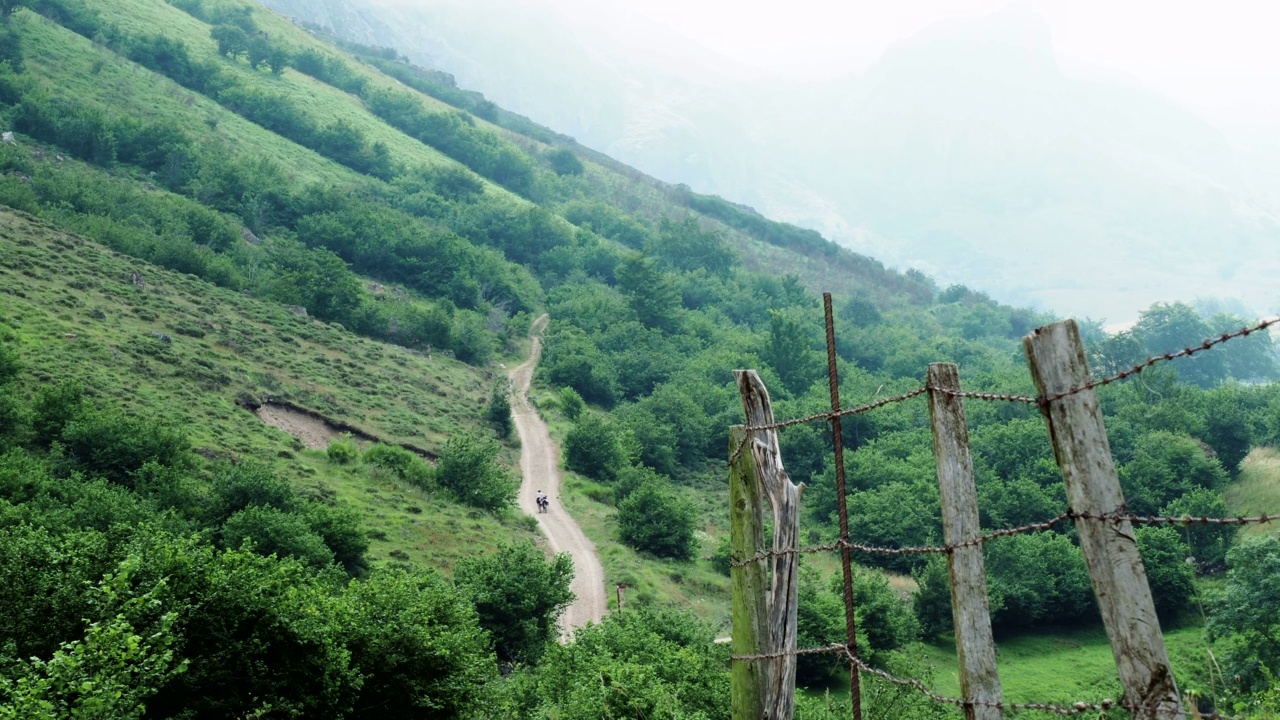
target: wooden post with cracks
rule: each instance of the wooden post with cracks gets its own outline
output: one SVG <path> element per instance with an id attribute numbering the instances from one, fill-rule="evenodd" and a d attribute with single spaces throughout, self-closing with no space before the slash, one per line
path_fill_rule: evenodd
<path id="1" fill-rule="evenodd" d="M 729 442 L 730 522 L 731 559 L 738 560 L 754 557 L 764 549 L 764 528 L 760 484 L 756 477 L 754 456 L 741 447 L 747 440 L 747 434 L 741 425 L 730 428 Z M 734 655 L 758 655 L 769 630 L 766 602 L 767 587 L 767 571 L 762 561 L 730 568 L 732 606 L 731 611 L 732 624 L 731 647 Z M 731 699 L 733 720 L 758 720 L 764 716 L 764 670 L 762 661 L 736 661 L 731 664 Z"/>
<path id="2" fill-rule="evenodd" d="M 753 688 L 748 674 L 734 668 L 733 720 L 791 720 L 794 715 L 797 633 L 798 554 L 791 552 L 774 556 L 770 561 L 772 570 L 767 593 L 763 592 L 763 578 L 742 572 L 733 583 L 733 645 L 735 654 L 781 653 L 780 657 L 734 665 L 757 666 L 759 684 Z M 799 502 L 804 486 L 792 483 L 782 464 L 776 430 L 752 431 L 744 440 L 747 444 L 739 456 L 750 455 L 755 485 L 755 499 L 766 494 L 773 512 L 773 551 L 798 549 Z M 774 421 L 768 392 L 756 372 L 749 370 L 734 371 L 742 400 L 747 426 L 771 425 Z M 735 523 L 730 536 L 742 540 L 741 547 L 734 543 L 734 556 L 739 559 L 752 556 L 736 554 L 753 543 L 752 528 L 736 526 L 740 520 L 749 524 L 754 511 L 762 543 L 762 524 L 758 502 L 754 504 L 755 510 L 739 506 L 731 488 L 731 518 Z M 759 693 L 759 712 L 753 710 L 751 701 L 740 699 L 739 694 L 754 689 Z M 732 486 L 746 486 L 752 483 L 752 477 L 731 471 Z M 763 597 L 763 603 L 751 597 L 740 597 L 740 591 L 750 591 L 753 579 L 761 581 L 755 598 Z M 745 487 L 738 487 L 738 499 L 750 497 Z M 755 636 L 755 649 L 746 649 L 751 635 Z M 751 627 L 739 630 L 740 623 Z M 738 466 L 747 469 L 739 460 Z"/>
<path id="3" fill-rule="evenodd" d="M 948 556 L 954 628 L 963 699 L 980 703 L 963 706 L 966 720 L 1002 720 L 1003 710 L 988 703 L 1000 703 L 1002 698 L 989 611 L 989 600 L 984 568 L 982 545 L 975 543 L 954 549 Z M 944 542 L 950 546 L 972 541 L 981 534 L 972 459 L 962 398 L 945 392 L 961 390 L 957 365 L 935 362 L 928 367 L 927 384 L 934 450 L 941 501 Z"/>
<path id="4" fill-rule="evenodd" d="M 1124 691 L 1124 702 L 1130 706 L 1134 720 L 1174 720 L 1184 716 L 1131 522 L 1082 518 L 1075 520 L 1081 544 Z M 1116 472 L 1095 390 L 1072 391 L 1091 381 L 1084 350 L 1076 323 L 1070 320 L 1039 328 L 1024 338 L 1024 349 L 1040 397 L 1049 398 L 1068 393 L 1041 405 L 1064 481 L 1070 507 L 1076 512 L 1098 515 L 1128 512 Z"/>

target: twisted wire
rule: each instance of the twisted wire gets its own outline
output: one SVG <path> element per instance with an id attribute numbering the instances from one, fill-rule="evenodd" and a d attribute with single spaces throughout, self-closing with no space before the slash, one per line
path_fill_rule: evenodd
<path id="1" fill-rule="evenodd" d="M 1264 513 L 1257 516 L 1244 516 L 1224 518 L 1205 516 L 1142 516 L 1125 513 L 1089 513 L 1070 510 L 1048 520 L 989 532 L 961 542 L 940 545 L 899 547 L 876 547 L 841 540 L 828 544 L 796 548 L 773 549 L 761 551 L 748 558 L 730 561 L 730 567 L 741 567 L 775 557 L 800 554 L 809 554 L 835 551 L 847 547 L 867 554 L 886 555 L 903 555 L 941 553 L 950 553 L 959 548 L 980 545 L 990 540 L 1015 535 L 1048 530 L 1067 520 L 1094 520 L 1118 522 L 1127 521 L 1134 524 L 1155 525 L 1231 525 L 1264 524 L 1280 520 L 1280 516 Z"/>

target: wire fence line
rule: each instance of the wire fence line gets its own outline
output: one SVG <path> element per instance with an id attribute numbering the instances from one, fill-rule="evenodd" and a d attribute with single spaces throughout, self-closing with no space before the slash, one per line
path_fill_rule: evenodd
<path id="1" fill-rule="evenodd" d="M 1220 344 L 1264 330 L 1280 323 L 1280 317 L 1273 317 L 1216 337 L 1207 339 L 1198 345 L 1187 347 L 1179 351 L 1149 357 L 1144 361 L 1115 374 L 1048 396 L 1039 397 L 1019 394 L 966 391 L 935 387 L 927 385 L 890 397 L 848 409 L 821 412 L 788 420 L 760 425 L 743 427 L 747 434 L 773 430 L 820 421 L 828 422 L 845 416 L 861 414 L 919 396 L 931 391 L 955 397 L 988 401 L 1007 402 L 1044 406 L 1079 393 L 1129 378 L 1156 364 L 1194 355 Z M 743 441 L 731 456 L 730 463 L 738 457 L 746 443 Z"/>
<path id="2" fill-rule="evenodd" d="M 1204 516 L 1142 516 L 1123 513 L 1086 513 L 1069 510 L 1048 520 L 1005 529 L 995 530 L 963 542 L 939 545 L 896 547 L 870 546 L 838 539 L 833 543 L 803 547 L 762 551 L 748 558 L 740 560 L 730 559 L 730 567 L 742 567 L 774 557 L 801 554 L 812 554 L 837 551 L 844 548 L 868 554 L 883 555 L 940 554 L 952 553 L 955 549 L 980 545 L 990 540 L 1015 535 L 1049 530 L 1067 520 L 1095 520 L 1148 525 L 1231 525 L 1264 524 L 1280 520 L 1280 514 L 1273 515 L 1265 513 L 1257 516 L 1223 518 Z"/>
<path id="3" fill-rule="evenodd" d="M 1036 405 L 1046 413 L 1050 404 L 1065 398 L 1132 377 L 1157 364 L 1191 356 L 1237 338 L 1246 337 L 1280 323 L 1280 317 L 1269 318 L 1178 351 L 1150 357 L 1118 373 L 1047 396 L 968 391 L 924 385 L 910 391 L 848 409 L 839 408 L 830 296 L 825 296 L 829 367 L 833 410 L 788 420 L 744 427 L 743 440 L 732 450 L 729 463 L 734 465 L 755 434 L 819 421 L 830 422 L 837 442 L 841 417 L 865 413 L 932 392 L 958 398 Z M 1078 702 L 1065 706 L 1042 703 L 1019 703 L 990 700 L 952 698 L 936 693 L 917 678 L 898 678 L 859 659 L 851 624 L 847 643 L 750 655 L 730 655 L 733 662 L 754 662 L 795 656 L 834 653 L 851 663 L 851 697 L 855 720 L 861 717 L 857 678 L 864 673 L 897 685 L 912 688 L 933 701 L 971 710 L 977 707 L 1014 711 L 1023 710 L 1041 711 L 1066 716 L 1119 709 L 1210 720 L 1240 720 L 1233 716 L 1210 712 L 1184 711 L 1177 700 L 1166 699 L 1157 705 L 1144 705 L 1108 699 L 1097 702 Z M 951 553 L 960 548 L 979 546 L 992 539 L 1052 529 L 1069 519 L 1151 525 L 1231 525 L 1264 524 L 1280 518 L 1265 513 L 1254 517 L 1164 516 L 1145 516 L 1130 514 L 1125 507 L 1113 513 L 1086 513 L 1071 509 L 1053 518 L 1012 528 L 997 530 L 956 543 L 913 547 L 877 547 L 850 542 L 848 530 L 843 529 L 845 519 L 843 503 L 841 509 L 842 533 L 836 542 L 823 545 L 766 550 L 744 559 L 730 558 L 730 567 L 739 568 L 782 556 L 840 551 L 847 576 L 850 551 L 883 555 Z M 846 613 L 852 616 L 852 607 L 846 607 Z"/>
<path id="4" fill-rule="evenodd" d="M 849 651 L 847 645 L 836 643 L 828 645 L 782 652 L 745 655 L 733 654 L 730 660 L 742 662 L 752 662 L 778 659 L 784 657 L 823 654 L 834 654 L 849 662 L 861 673 L 873 676 L 893 684 L 914 689 L 934 702 L 953 705 L 961 708 L 988 707 L 1011 711 L 1038 711 L 1067 716 L 1118 709 L 1133 711 L 1158 709 L 1160 705 L 1148 706 L 1109 699 L 1093 702 L 1079 701 L 1066 706 L 1047 703 L 1037 703 L 969 700 L 943 695 L 934 691 L 918 679 L 897 677 L 883 670 L 872 666 Z M 1209 712 L 1180 711 L 1176 713 L 1181 717 L 1209 720 L 1246 720 L 1241 717 Z"/>

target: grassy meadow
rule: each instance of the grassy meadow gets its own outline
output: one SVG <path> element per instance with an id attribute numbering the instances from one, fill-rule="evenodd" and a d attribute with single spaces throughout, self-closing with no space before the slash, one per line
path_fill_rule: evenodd
<path id="1" fill-rule="evenodd" d="M 186 431 L 201 454 L 211 458 L 250 458 L 268 463 L 306 494 L 337 499 L 358 509 L 372 541 L 370 559 L 450 569 L 456 559 L 511 538 L 534 537 L 529 524 L 512 512 L 498 517 L 439 500 L 375 467 L 331 464 L 322 451 L 307 451 L 296 439 L 260 421 L 236 401 L 279 397 L 387 440 L 437 451 L 448 436 L 462 429 L 477 429 L 493 383 L 493 372 L 361 338 L 336 327 L 295 314 L 277 303 L 251 298 L 119 254 L 19 212 L 0 209 L 0 321 L 16 334 L 26 374 L 37 384 L 74 379 L 85 384 L 90 395 L 132 413 L 157 416 Z"/>

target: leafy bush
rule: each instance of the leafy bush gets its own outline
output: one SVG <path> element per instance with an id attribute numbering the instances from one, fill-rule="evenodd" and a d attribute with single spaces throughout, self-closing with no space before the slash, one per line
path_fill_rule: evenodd
<path id="1" fill-rule="evenodd" d="M 1187 548 L 1177 529 L 1169 527 L 1141 527 L 1136 530 L 1136 539 L 1157 613 L 1163 626 L 1172 625 L 1182 610 L 1188 607 L 1195 591 L 1193 566 L 1187 562 Z"/>
<path id="2" fill-rule="evenodd" d="M 1222 595 L 1213 602 L 1206 626 L 1210 641 L 1217 641 L 1215 646 L 1225 677 L 1235 677 L 1238 691 L 1249 694 L 1272 686 L 1271 679 L 1280 675 L 1280 646 L 1276 641 L 1278 628 L 1275 608 L 1280 605 L 1280 536 L 1269 535 L 1245 539 L 1227 554 L 1227 583 Z"/>
<path id="3" fill-rule="evenodd" d="M 571 387 L 562 387 L 557 395 L 561 410 L 570 421 L 576 421 L 581 415 L 585 408 L 585 402 L 579 393 Z"/>
<path id="4" fill-rule="evenodd" d="M 149 463 L 165 466 L 172 466 L 189 461 L 189 441 L 184 433 L 157 419 L 128 417 L 115 411 L 93 410 L 83 412 L 66 424 L 59 438 L 67 453 L 85 473 L 103 477 L 114 482 L 131 486 L 133 474 Z"/>
<path id="5" fill-rule="evenodd" d="M 400 447 L 379 443 L 371 446 L 363 452 L 362 458 L 365 463 L 388 469 L 407 482 L 424 489 L 429 489 L 435 485 L 435 476 L 433 468 L 420 457 L 408 450 Z"/>
<path id="6" fill-rule="evenodd" d="M 1082 624 L 1097 620 L 1097 610 L 1088 573 L 1081 551 L 1065 535 L 1049 532 L 1011 536 L 985 546 L 993 626 L 1000 630 L 1018 630 L 1036 626 Z"/>
<path id="7" fill-rule="evenodd" d="M 585 169 L 581 161 L 573 152 L 566 148 L 557 148 L 546 155 L 547 160 L 554 172 L 559 175 L 582 175 Z"/>
<path id="8" fill-rule="evenodd" d="M 241 548 L 248 546 L 255 552 L 264 555 L 277 555 L 281 557 L 293 557 L 310 566 L 323 567 L 333 562 L 334 556 L 317 533 L 313 532 L 302 516 L 285 512 L 271 506 L 253 505 L 232 515 L 224 524 L 221 530 L 221 545 L 228 548 Z"/>
<path id="9" fill-rule="evenodd" d="M 618 520 L 620 537 L 623 542 L 637 549 L 657 556 L 681 560 L 691 560 L 696 551 L 695 532 L 698 518 L 696 510 L 692 502 L 682 497 L 670 486 L 654 482 L 649 482 L 640 486 L 618 505 Z"/>
<path id="10" fill-rule="evenodd" d="M 325 545 L 332 553 L 335 560 L 351 575 L 366 569 L 365 557 L 369 544 L 368 537 L 362 528 L 359 515 L 355 510 L 345 506 L 338 506 L 321 503 L 308 503 L 302 510 L 301 515 L 312 532 L 319 536 Z"/>
<path id="11" fill-rule="evenodd" d="M 510 382 L 502 382 L 495 385 L 491 393 L 490 401 L 486 411 L 485 418 L 495 430 L 499 437 L 505 439 L 511 435 L 513 428 L 513 421 L 510 397 L 512 391 Z"/>
<path id="12" fill-rule="evenodd" d="M 455 572 L 455 581 L 476 607 L 481 627 L 489 632 L 499 659 L 506 662 L 536 663 L 550 643 L 558 637 L 558 619 L 575 597 L 569 587 L 574 573 L 572 559 L 564 552 L 547 561 L 542 551 L 530 542 L 500 546 L 495 554 L 459 560 Z"/>
<path id="13" fill-rule="evenodd" d="M 1126 502 L 1135 514 L 1154 514 L 1163 506 L 1195 488 L 1218 490 L 1226 484 L 1228 476 L 1220 462 L 1206 454 L 1202 446 L 1190 437 L 1169 432 L 1159 431 L 1143 435 L 1137 442 L 1133 459 L 1121 467 L 1119 473 Z"/>
<path id="14" fill-rule="evenodd" d="M 912 596 L 912 607 L 923 636 L 929 639 L 936 639 L 943 635 L 948 634 L 953 630 L 953 615 L 950 590 L 950 577 L 946 559 L 940 556 L 932 556 L 923 567 L 914 571 L 913 576 L 917 584 L 917 589 Z"/>
<path id="15" fill-rule="evenodd" d="M 349 464 L 359 459 L 360 453 L 358 448 L 353 440 L 349 437 L 331 440 L 326 450 L 326 455 L 329 461 L 335 464 L 344 465 Z"/>
<path id="16" fill-rule="evenodd" d="M 499 449 L 495 441 L 468 434 L 459 434 L 450 438 L 440 455 L 437 465 L 437 479 L 441 486 L 451 491 L 460 502 L 471 506 L 493 511 L 509 506 L 514 500 L 519 483 L 495 462 Z"/>
<path id="17" fill-rule="evenodd" d="M 629 461 L 623 442 L 616 427 L 601 416 L 588 413 L 580 416 L 564 439 L 565 464 L 568 469 L 590 477 L 605 480 L 613 480 Z"/>
<path id="18" fill-rule="evenodd" d="M 177 614 L 165 613 L 153 631 L 136 629 L 122 613 L 102 620 L 90 621 L 82 639 L 64 642 L 47 661 L 34 657 L 17 661 L 7 678 L 0 680 L 0 696 L 6 701 L 0 707 L 0 720 L 31 720 L 37 718 L 115 718 L 135 720 L 144 716 L 146 709 L 144 701 L 174 676 L 185 670 L 185 663 L 178 660 L 173 649 L 177 641 L 171 629 Z M 104 581 L 96 588 L 102 592 L 111 590 Z M 133 605 L 153 598 L 145 597 L 133 599 Z"/>
<path id="19" fill-rule="evenodd" d="M 363 680 L 354 704 L 362 709 L 359 715 L 376 720 L 427 720 L 463 716 L 484 697 L 484 688 L 497 674 L 486 634 L 477 624 L 476 612 L 466 598 L 436 572 L 410 573 L 397 570 L 380 570 L 348 584 L 336 601 L 335 611 L 349 622 L 342 635 L 353 666 L 360 669 Z"/>
<path id="20" fill-rule="evenodd" d="M 622 613 L 609 614 L 601 623 L 577 630 L 571 643 L 551 645 L 529 679 L 526 691 L 517 693 L 512 714 L 517 717 L 606 718 L 640 718 L 681 717 L 723 720 L 729 716 L 728 646 L 713 644 L 714 632 L 685 609 L 634 606 Z"/>
<path id="21" fill-rule="evenodd" d="M 297 507 L 297 499 L 291 484 L 276 476 L 268 466 L 254 462 L 242 462 L 235 464 L 223 464 L 215 467 L 208 509 L 209 518 L 212 524 L 220 525 L 233 514 L 252 506 L 272 507 L 284 511 L 291 511 Z"/>

